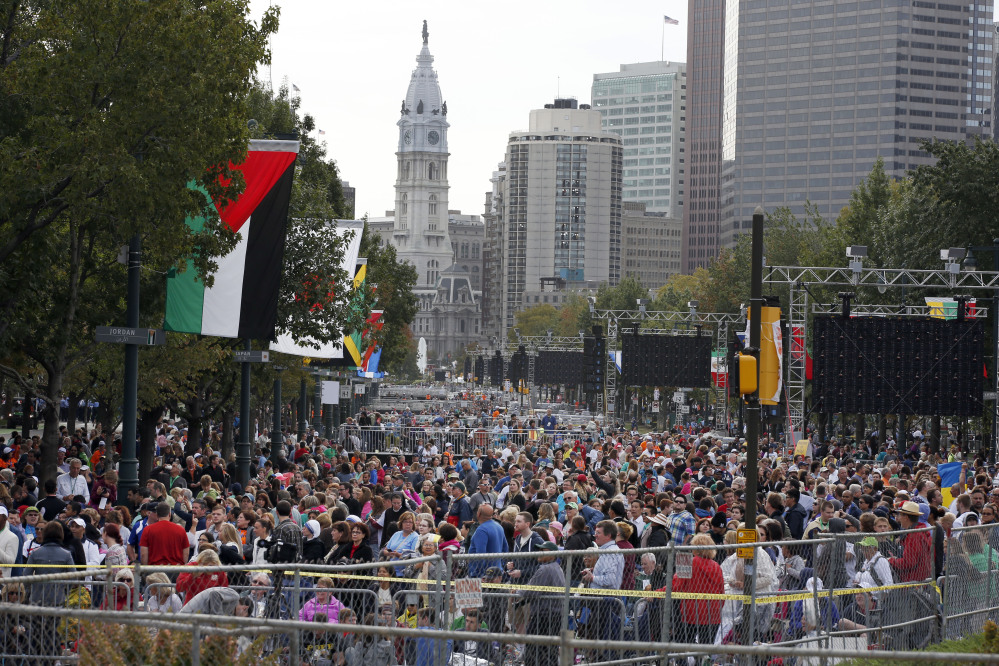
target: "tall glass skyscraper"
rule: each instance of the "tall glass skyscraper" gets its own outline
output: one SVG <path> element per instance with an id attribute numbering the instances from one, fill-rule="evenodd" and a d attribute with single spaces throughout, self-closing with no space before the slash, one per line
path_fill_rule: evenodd
<path id="1" fill-rule="evenodd" d="M 991 136 L 994 60 L 993 1 L 956 4 L 915 0 L 746 0 L 726 3 L 721 0 L 690 0 L 688 43 L 692 87 L 688 115 L 692 118 L 720 116 L 714 126 L 706 129 L 707 140 L 720 139 L 721 175 L 717 245 L 730 247 L 749 228 L 753 209 L 760 204 L 768 211 L 783 205 L 800 215 L 809 201 L 828 220 L 832 222 L 880 155 L 890 176 L 903 177 L 906 171 L 931 160 L 918 146 L 926 138 L 961 141 L 976 135 Z M 696 53 L 702 53 L 721 76 L 719 97 L 693 94 Z M 698 175 L 691 173 L 686 204 L 705 204 L 694 192 Z M 690 262 L 693 245 L 688 245 L 686 271 L 702 264 Z M 689 136 L 692 156 L 700 139 Z M 694 220 L 684 227 L 692 241 Z M 723 36 L 722 51 L 717 50 L 719 34 Z"/>
<path id="2" fill-rule="evenodd" d="M 682 63 L 662 61 L 620 65 L 620 72 L 600 73 L 594 75 L 591 93 L 592 107 L 602 114 L 602 128 L 622 136 L 624 168 L 622 200 L 644 203 L 647 211 L 665 213 L 671 218 L 679 218 L 683 203 L 684 135 L 686 96 L 686 66 Z"/>

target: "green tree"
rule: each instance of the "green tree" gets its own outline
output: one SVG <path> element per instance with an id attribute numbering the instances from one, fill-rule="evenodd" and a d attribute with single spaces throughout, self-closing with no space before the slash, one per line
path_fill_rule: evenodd
<path id="1" fill-rule="evenodd" d="M 242 190 L 242 176 L 228 167 L 243 160 L 247 144 L 248 95 L 256 65 L 267 58 L 267 36 L 276 28 L 278 10 L 267 10 L 259 28 L 247 19 L 247 0 L 156 0 L 29 0 L 8 3 L 0 21 L 0 151 L 0 210 L 5 223 L 0 226 L 0 347 L 31 359 L 44 375 L 38 383 L 4 363 L 0 370 L 46 401 L 40 478 L 54 477 L 58 430 L 58 405 L 67 372 L 88 363 L 94 349 L 93 326 L 124 320 L 124 267 L 115 262 L 117 250 L 137 233 L 144 247 L 145 285 L 162 284 L 162 273 L 194 256 L 200 273 L 210 276 L 218 258 L 233 248 L 236 239 L 212 215 L 201 233 L 192 233 L 183 220 L 203 210 L 204 198 L 186 186 L 193 178 L 220 202 L 230 200 Z M 158 302 L 155 294 L 143 301 L 144 324 L 158 324 L 147 304 Z"/>
<path id="2" fill-rule="evenodd" d="M 878 157 L 869 174 L 852 192 L 850 201 L 840 212 L 834 225 L 820 227 L 818 244 L 804 248 L 803 264 L 807 265 L 836 267 L 846 265 L 846 248 L 851 245 L 864 245 L 868 247 L 870 266 L 882 266 L 881 246 L 875 244 L 873 235 L 879 219 L 885 212 L 892 198 L 892 181 L 885 172 L 883 159 Z"/>
<path id="3" fill-rule="evenodd" d="M 379 367 L 385 371 L 402 374 L 416 370 L 416 344 L 410 330 L 410 326 L 418 310 L 418 299 L 412 291 L 418 280 L 417 270 L 410 264 L 398 260 L 396 249 L 390 244 L 382 244 L 380 234 L 370 230 L 365 222 L 359 255 L 367 258 L 368 276 L 377 286 L 374 292 L 375 308 L 384 311 L 381 317 L 382 329 L 373 335 L 373 340 L 383 348 Z"/>
<path id="4" fill-rule="evenodd" d="M 596 296 L 596 308 L 600 310 L 634 310 L 638 308 L 637 299 L 648 299 L 648 291 L 637 278 L 629 276 L 622 279 L 618 285 L 612 287 L 603 283 L 598 289 Z"/>
<path id="5" fill-rule="evenodd" d="M 941 229 L 948 244 L 926 248 L 933 258 L 938 259 L 938 249 L 949 246 L 988 245 L 999 233 L 999 144 L 976 137 L 973 146 L 963 142 L 941 141 L 926 141 L 920 147 L 936 159 L 933 164 L 921 166 L 911 172 L 914 187 L 922 196 L 921 204 L 928 207 L 922 211 L 912 210 L 930 218 Z"/>
<path id="6" fill-rule="evenodd" d="M 520 331 L 522 336 L 545 336 L 548 330 L 554 330 L 558 320 L 558 312 L 552 304 L 539 304 L 515 313 L 515 328 Z M 508 332 L 508 340 L 516 341 L 517 337 L 512 327 Z"/>

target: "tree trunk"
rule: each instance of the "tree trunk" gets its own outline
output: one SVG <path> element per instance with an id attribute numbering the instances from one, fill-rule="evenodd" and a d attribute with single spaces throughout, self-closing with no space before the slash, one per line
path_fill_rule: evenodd
<path id="1" fill-rule="evenodd" d="M 200 416 L 196 418 L 193 417 L 188 419 L 188 437 L 185 449 L 185 456 L 192 455 L 198 452 L 202 445 L 202 435 L 201 428 L 203 420 Z"/>
<path id="2" fill-rule="evenodd" d="M 818 412 L 817 416 L 818 424 L 818 438 L 820 444 L 826 440 L 827 436 L 828 413 L 824 412 Z"/>
<path id="3" fill-rule="evenodd" d="M 865 438 L 866 421 L 864 414 L 855 414 L 855 442 L 858 449 Z"/>
<path id="4" fill-rule="evenodd" d="M 233 420 L 234 412 L 231 410 L 222 410 L 222 433 L 221 452 L 224 465 L 228 463 L 231 455 L 235 455 L 235 448 L 233 434 Z"/>
<path id="5" fill-rule="evenodd" d="M 39 468 L 34 471 L 39 480 L 39 487 L 43 488 L 46 481 L 50 479 L 55 479 L 58 474 L 57 463 L 57 455 L 60 444 L 58 402 L 47 402 L 43 413 L 44 421 Z M 63 372 L 50 369 L 48 373 L 48 381 L 47 392 L 48 396 L 58 396 L 62 394 Z M 27 403 L 25 409 L 25 422 L 27 422 Z"/>
<path id="6" fill-rule="evenodd" d="M 138 476 L 140 483 L 149 478 L 153 465 L 156 443 L 156 426 L 165 409 L 161 406 L 147 410 L 141 410 L 139 428 L 139 447 L 138 452 L 139 467 Z"/>
<path id="7" fill-rule="evenodd" d="M 69 394 L 68 399 L 68 405 L 66 423 L 67 421 L 67 432 L 72 437 L 76 429 L 76 411 L 78 402 L 80 398 L 78 393 L 74 392 Z"/>
<path id="8" fill-rule="evenodd" d="M 941 421 L 941 417 L 938 415 L 932 416 L 930 434 L 930 453 L 939 453 L 940 449 Z"/>

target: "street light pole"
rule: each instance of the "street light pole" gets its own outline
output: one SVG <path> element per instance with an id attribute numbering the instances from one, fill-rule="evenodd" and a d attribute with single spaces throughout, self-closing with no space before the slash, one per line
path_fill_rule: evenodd
<path id="1" fill-rule="evenodd" d="M 119 468 L 119 502 L 127 501 L 128 491 L 139 487 L 136 433 L 138 366 L 138 344 L 125 344 L 124 391 L 122 411 L 122 434 L 121 457 Z M 139 324 L 139 301 L 141 258 L 141 236 L 137 233 L 130 238 L 128 249 L 126 325 L 131 328 L 137 328 Z"/>
<path id="2" fill-rule="evenodd" d="M 236 448 L 237 460 L 237 481 L 245 488 L 249 481 L 250 473 L 251 452 L 250 439 L 251 435 L 250 428 L 250 397 L 251 385 L 250 362 L 242 362 L 241 367 L 241 392 L 240 415 L 240 427 L 239 440 Z M 244 348 L 247 352 L 252 350 L 252 341 L 247 338 L 244 342 Z"/>
<path id="3" fill-rule="evenodd" d="M 274 460 L 278 458 L 279 447 L 283 447 L 282 424 L 282 396 L 281 373 L 285 368 L 282 366 L 274 366 L 277 375 L 274 381 L 274 406 L 273 423 L 271 437 L 271 459 Z"/>
<path id="4" fill-rule="evenodd" d="M 750 327 L 750 353 L 757 357 L 757 387 L 759 384 L 759 360 L 761 341 L 763 242 L 764 212 L 760 206 L 754 210 L 752 225 Z M 759 389 L 753 393 L 748 395 L 746 401 L 747 456 L 745 510 L 745 528 L 755 530 L 756 526 L 758 479 L 758 453 L 761 416 Z M 743 624 L 743 639 L 746 645 L 751 645 L 754 639 L 753 614 L 754 606 L 746 603 Z M 754 594 L 754 561 L 746 561 L 744 569 L 744 588 L 750 596 Z M 755 550 L 754 556 L 764 556 L 763 551 Z"/>

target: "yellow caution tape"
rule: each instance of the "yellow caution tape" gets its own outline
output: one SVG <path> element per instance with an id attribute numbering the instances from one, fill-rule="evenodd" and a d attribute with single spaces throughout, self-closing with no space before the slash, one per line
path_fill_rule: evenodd
<path id="1" fill-rule="evenodd" d="M 426 585 L 436 583 L 436 579 L 418 579 L 329 572 L 301 572 L 302 577 L 388 582 L 407 585 Z M 902 583 L 866 588 L 845 588 L 833 590 L 819 590 L 817 597 L 839 596 L 924 586 L 930 586 L 942 597 L 942 592 L 935 581 Z M 666 592 L 659 590 L 614 590 L 593 588 L 571 587 L 569 593 L 593 596 L 654 598 L 666 598 Z M 744 594 L 718 594 L 672 591 L 669 598 L 680 600 L 686 599 L 712 601 L 739 601 L 746 604 L 753 603 L 751 596 Z M 482 583 L 482 588 L 510 591 L 532 591 L 565 594 L 565 587 L 551 586 L 517 585 L 509 583 Z M 816 597 L 814 592 L 801 591 L 789 593 L 772 594 L 756 597 L 755 604 L 767 604 L 808 600 Z M 98 569 L 92 566 L 80 565 L 39 564 L 30 568 L 83 568 Z M 251 575 L 258 572 L 271 574 L 276 573 L 266 568 L 243 572 Z M 27 568 L 27 565 L 0 564 L 0 568 Z M 113 569 L 134 569 L 137 565 L 119 565 Z"/>

